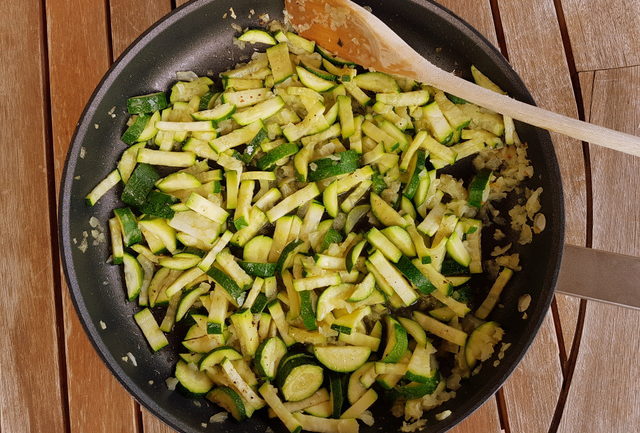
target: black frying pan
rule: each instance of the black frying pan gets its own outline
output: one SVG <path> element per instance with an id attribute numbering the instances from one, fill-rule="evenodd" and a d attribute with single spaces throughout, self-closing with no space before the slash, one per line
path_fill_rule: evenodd
<path id="1" fill-rule="evenodd" d="M 108 241 L 93 247 L 90 236 L 88 250 L 82 254 L 73 240 L 80 242 L 92 216 L 97 217 L 105 228 L 112 209 L 119 206 L 120 189 L 114 188 L 93 209 L 83 203 L 85 194 L 113 169 L 126 146 L 119 139 L 127 119 L 126 100 L 130 96 L 168 89 L 175 79 L 175 71 L 192 70 L 201 75 L 211 70 L 217 73 L 230 67 L 251 51 L 241 52 L 232 43 L 232 22 L 244 27 L 257 25 L 257 14 L 268 12 L 271 18 L 282 18 L 283 1 L 219 0 L 200 0 L 177 9 L 146 32 L 126 51 L 107 73 L 92 96 L 81 118 L 68 154 L 61 188 L 60 217 L 61 246 L 65 273 L 78 314 L 95 348 L 116 377 L 138 401 L 171 426 L 182 432 L 203 431 L 201 424 L 219 409 L 203 400 L 201 408 L 179 393 L 168 391 L 164 381 L 172 375 L 178 352 L 179 340 L 170 335 L 171 346 L 153 355 L 132 317 L 138 308 L 126 300 L 121 267 L 104 263 L 111 252 Z M 547 218 L 547 228 L 532 244 L 520 249 L 523 270 L 516 275 L 501 299 L 504 308 L 496 308 L 491 318 L 499 321 L 507 331 L 505 340 L 513 344 L 497 368 L 487 361 L 480 374 L 465 382 L 455 398 L 435 411 L 449 409 L 454 413 L 443 421 L 435 422 L 432 413 L 424 432 L 443 432 L 460 422 L 494 393 L 514 369 L 535 337 L 551 302 L 561 259 L 564 231 L 563 201 L 559 169 L 549 133 L 518 123 L 519 134 L 530 146 L 528 152 L 536 173 L 529 186 L 543 186 L 542 208 Z M 464 76 L 473 62 L 516 99 L 532 103 L 532 98 L 521 80 L 495 48 L 475 30 L 445 9 L 426 0 L 382 1 L 365 1 L 378 16 L 419 52 L 443 69 L 460 71 Z M 218 432 L 264 432 L 267 426 L 284 431 L 279 422 L 259 416 L 241 424 L 230 420 L 210 428 Z M 361 426 L 362 431 L 397 431 L 402 421 L 389 414 L 388 408 L 379 406 L 374 427 Z M 516 308 L 518 298 L 525 293 L 533 294 L 528 319 L 523 321 Z M 138 367 L 120 360 L 128 351 L 135 355 Z M 231 6 L 238 19 L 222 18 Z M 469 166 L 462 163 L 455 169 L 463 173 Z M 491 241 L 484 239 L 485 248 L 491 250 Z M 252 7 L 257 12 L 251 19 L 247 18 Z M 102 331 L 99 322 L 104 322 L 108 328 Z M 114 106 L 116 118 L 109 114 Z"/>

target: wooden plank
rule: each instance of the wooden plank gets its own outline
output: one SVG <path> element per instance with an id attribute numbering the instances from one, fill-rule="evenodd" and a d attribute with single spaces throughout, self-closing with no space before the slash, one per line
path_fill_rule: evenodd
<path id="1" fill-rule="evenodd" d="M 0 35 L 4 61 L 0 63 L 0 93 L 4 101 L 0 109 L 3 127 L 0 137 L 3 148 L 0 158 L 0 183 L 3 187 L 1 203 L 3 214 L 0 224 L 0 248 L 6 253 L 0 261 L 0 278 L 4 292 L 0 299 L 0 364 L 2 368 L 0 375 L 0 431 L 15 433 L 42 431 L 65 431 L 65 397 L 60 373 L 59 352 L 56 322 L 55 280 L 51 265 L 51 242 L 50 217 L 55 219 L 55 209 L 49 207 L 49 190 L 47 174 L 48 119 L 44 102 L 47 98 L 45 84 L 44 28 L 41 18 L 43 13 L 40 1 L 24 1 L 6 3 L 0 16 Z M 11 98 L 18 98 L 20 102 L 19 110 L 7 102 Z M 24 37 L 26 28 L 30 37 Z"/>
<path id="2" fill-rule="evenodd" d="M 640 424 L 640 365 L 637 361 L 637 353 L 640 346 L 640 311 L 590 302 L 587 307 L 582 341 L 574 375 L 563 418 L 558 431 L 563 433 L 587 431 L 629 431 Z M 593 247 L 620 253 L 639 256 L 640 250 L 640 159 L 591 145 L 590 149 L 593 190 Z M 593 123 L 637 135 L 640 133 L 640 67 L 598 71 L 594 73 L 591 118 Z"/>
<path id="3" fill-rule="evenodd" d="M 577 71 L 583 71 L 640 65 L 640 51 L 637 44 L 640 39 L 640 2 L 625 0 L 561 0 L 572 45 Z"/>
<path id="4" fill-rule="evenodd" d="M 503 387 L 506 405 L 508 410 L 510 431 L 521 433 L 538 433 L 547 431 L 553 416 L 562 384 L 562 370 L 557 350 L 557 341 L 551 313 L 549 312 L 534 342 L 522 361 Z"/>
<path id="5" fill-rule="evenodd" d="M 171 4 L 170 0 L 144 0 L 133 2 L 126 0 L 110 0 L 109 4 L 111 20 L 111 36 L 114 60 L 143 32 L 154 23 L 171 11 Z M 174 431 L 144 408 L 140 407 L 143 431 L 146 433 L 167 433 Z"/>
<path id="6" fill-rule="evenodd" d="M 573 117 L 578 117 L 577 107 L 564 51 L 553 0 L 535 0 L 527 2 L 503 1 L 499 2 L 506 43 L 510 56 L 510 62 L 523 79 L 539 105 L 545 108 Z M 566 221 L 565 228 L 566 242 L 576 245 L 586 245 L 586 179 L 581 142 L 552 132 L 552 136 L 562 175 L 565 201 Z M 563 306 L 563 316 L 570 319 L 560 323 L 567 353 L 574 335 L 577 312 L 577 302 L 561 302 Z M 526 33 L 522 31 L 522 22 L 528 22 Z M 547 47 L 541 56 L 539 47 Z"/>
<path id="7" fill-rule="evenodd" d="M 171 4 L 170 0 L 145 0 L 133 2 L 126 0 L 110 0 L 111 30 L 113 53 L 114 60 L 142 33 L 154 23 L 171 11 Z"/>
<path id="8" fill-rule="evenodd" d="M 81 112 L 91 93 L 110 63 L 106 11 L 103 4 L 76 1 L 72 2 L 46 2 L 46 12 L 48 36 L 51 98 L 53 102 L 51 111 L 56 181 L 58 186 L 70 138 Z M 78 319 L 66 287 L 63 287 L 64 330 L 67 353 L 68 394 L 71 432 L 92 432 L 135 431 L 136 408 L 133 400 L 105 367 L 90 344 Z"/>
<path id="9" fill-rule="evenodd" d="M 640 365 L 637 361 L 638 346 L 640 348 L 640 335 L 637 331 L 640 327 L 640 314 L 635 310 L 589 301 L 587 305 L 587 310 L 580 351 L 571 388 L 566 402 L 564 414 L 558 429 L 558 433 L 611 432 L 635 432 L 640 424 L 640 386 L 638 380 Z"/>
<path id="10" fill-rule="evenodd" d="M 438 0 L 437 2 L 450 10 L 470 24 L 489 40 L 494 46 L 498 46 L 495 27 L 491 10 L 490 0 Z"/>
<path id="11" fill-rule="evenodd" d="M 146 409 L 142 406 L 141 409 L 143 429 L 144 433 L 175 433 L 175 431 Z"/>
<path id="12" fill-rule="evenodd" d="M 502 1 L 498 2 L 506 46 L 511 64 L 523 79 L 538 102 L 541 106 L 577 118 L 577 109 L 553 1 L 549 0 L 533 0 L 528 2 Z M 503 388 L 509 415 L 509 426 L 512 432 L 534 432 L 547 431 L 551 422 L 562 385 L 562 371 L 556 329 L 557 325 L 564 329 L 563 335 L 567 335 L 565 344 L 571 344 L 575 319 L 567 323 L 554 324 L 550 313 L 545 320 L 536 340 L 516 371 Z M 561 168 L 565 197 L 567 241 L 582 246 L 586 239 L 586 190 L 584 186 L 585 175 L 581 143 L 552 133 Z M 577 317 L 576 305 L 562 302 L 564 315 L 569 309 L 571 317 Z M 528 23 L 526 31 L 522 31 L 522 22 Z M 545 47 L 544 56 L 540 55 L 539 47 Z M 535 393 L 531 393 L 531 384 L 535 384 Z"/>
<path id="13" fill-rule="evenodd" d="M 497 402 L 495 397 L 492 397 L 474 413 L 452 429 L 449 431 L 452 433 L 499 433 L 503 432 L 499 419 Z"/>
<path id="14" fill-rule="evenodd" d="M 558 315 L 561 319 L 562 324 L 561 329 L 561 334 L 567 358 L 571 350 L 578 319 L 578 312 L 580 303 L 580 299 L 576 297 L 559 294 L 555 295 Z M 585 120 L 589 121 L 590 117 L 591 99 L 592 94 L 593 74 L 595 73 L 591 72 L 582 72 L 578 74 L 582 99 L 583 111 Z"/>

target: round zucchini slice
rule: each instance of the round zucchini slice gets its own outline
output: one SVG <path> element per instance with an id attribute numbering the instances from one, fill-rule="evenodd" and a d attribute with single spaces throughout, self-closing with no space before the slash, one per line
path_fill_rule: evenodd
<path id="1" fill-rule="evenodd" d="M 278 372 L 277 382 L 285 400 L 292 402 L 299 401 L 311 396 L 321 387 L 324 379 L 323 368 L 306 357 L 300 357 L 289 360 L 281 367 Z"/>
<path id="2" fill-rule="evenodd" d="M 189 394 L 195 396 L 200 396 L 204 395 L 212 389 L 213 383 L 207 374 L 189 366 L 190 365 L 181 360 L 176 364 L 175 376 L 184 390 Z"/>
<path id="3" fill-rule="evenodd" d="M 371 351 L 370 347 L 360 346 L 315 346 L 314 353 L 316 357 L 324 366 L 333 371 L 345 373 L 354 371 L 361 367 L 369 358 Z"/>

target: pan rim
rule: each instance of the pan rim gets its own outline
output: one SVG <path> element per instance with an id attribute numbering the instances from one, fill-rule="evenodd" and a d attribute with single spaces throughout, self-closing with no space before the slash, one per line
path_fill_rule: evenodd
<path id="1" fill-rule="evenodd" d="M 103 340 L 87 309 L 79 284 L 72 255 L 72 243 L 70 230 L 71 200 L 71 189 L 74 174 L 83 140 L 90 125 L 89 121 L 105 93 L 127 64 L 158 35 L 189 14 L 216 0 L 192 0 L 169 13 L 151 26 L 134 41 L 129 46 L 110 67 L 97 85 L 81 115 L 66 156 L 59 192 L 58 217 L 58 232 L 63 271 L 75 310 L 92 345 L 106 366 L 132 397 L 168 425 L 180 431 L 189 431 L 190 426 L 158 405 L 153 399 L 128 377 Z M 491 386 L 483 390 L 484 397 L 457 410 L 457 414 L 439 422 L 435 431 L 444 432 L 460 422 L 486 402 L 504 383 L 520 363 L 537 335 L 551 304 L 562 258 L 565 230 L 565 216 L 562 183 L 553 199 L 559 213 L 555 217 L 556 225 L 551 245 L 556 255 L 553 272 L 548 274 L 544 286 L 549 286 L 547 299 L 538 303 L 540 314 L 528 322 L 526 340 L 520 341 L 522 348 L 518 355 Z M 430 0 L 407 0 L 405 1 L 447 20 L 460 32 L 485 48 L 492 62 L 508 69 L 508 79 L 523 89 L 524 102 L 535 103 L 530 93 L 518 75 L 498 50 L 473 27 L 446 8 Z M 561 176 L 555 150 L 546 157 L 552 171 L 546 174 L 560 181 Z M 551 142 L 549 132 L 539 131 L 544 136 Z"/>

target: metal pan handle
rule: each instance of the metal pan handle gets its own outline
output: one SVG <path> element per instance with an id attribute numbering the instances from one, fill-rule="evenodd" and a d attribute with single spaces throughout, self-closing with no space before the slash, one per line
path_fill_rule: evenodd
<path id="1" fill-rule="evenodd" d="M 592 300 L 603 302 L 636 309 L 640 309 L 640 258 L 567 244 L 564 248 L 563 257 L 556 290 L 557 292 Z"/>

